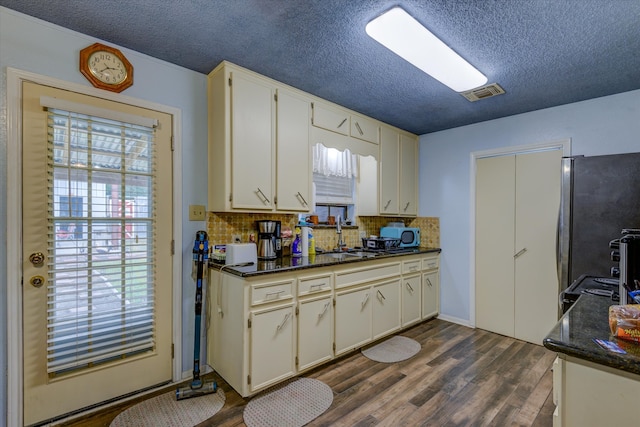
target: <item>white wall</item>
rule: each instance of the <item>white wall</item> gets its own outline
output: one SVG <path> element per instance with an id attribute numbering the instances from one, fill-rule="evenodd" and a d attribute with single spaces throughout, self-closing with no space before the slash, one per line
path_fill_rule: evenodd
<path id="1" fill-rule="evenodd" d="M 183 326 L 182 371 L 188 371 L 192 368 L 193 352 L 193 318 L 195 285 L 191 277 L 191 252 L 196 231 L 205 227 L 205 222 L 188 222 L 188 204 L 207 205 L 207 121 L 206 76 L 130 50 L 119 47 L 134 66 L 134 85 L 123 92 L 123 95 L 180 109 L 182 114 L 181 140 L 182 144 L 182 242 L 176 242 L 176 252 L 182 252 L 183 266 L 182 278 L 183 288 Z M 78 54 L 81 49 L 97 41 L 91 37 L 0 7 L 0 255 L 0 425 L 4 425 L 7 408 L 7 392 L 15 394 L 16 390 L 7 390 L 7 323 L 21 320 L 7 318 L 7 286 L 20 286 L 15 283 L 7 283 L 6 251 L 16 249 L 6 247 L 7 209 L 7 191 L 16 191 L 7 187 L 7 131 L 6 66 L 88 86 L 91 86 L 78 70 Z"/>
<path id="2" fill-rule="evenodd" d="M 640 151 L 640 90 L 537 111 L 424 135 L 420 139 L 420 205 L 419 216 L 439 216 L 441 236 L 441 312 L 443 317 L 465 323 L 471 323 L 470 288 L 472 271 L 470 271 L 470 235 L 471 229 L 470 196 L 470 157 L 473 152 L 498 148 L 557 141 L 571 138 L 572 155 L 595 155 L 614 154 Z M 477 108 L 482 108 L 482 102 L 493 102 L 489 100 L 477 102 Z"/>

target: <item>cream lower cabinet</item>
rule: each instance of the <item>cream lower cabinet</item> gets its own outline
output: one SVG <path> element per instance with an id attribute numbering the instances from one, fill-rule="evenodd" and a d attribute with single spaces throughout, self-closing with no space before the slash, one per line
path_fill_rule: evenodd
<path id="1" fill-rule="evenodd" d="M 426 265 L 423 256 L 412 256 L 375 260 L 244 278 L 228 273 L 211 270 L 208 293 L 210 325 L 207 332 L 208 363 L 243 397 L 251 396 L 275 384 L 328 361 L 342 354 L 356 350 L 373 341 L 384 337 L 420 320 L 421 312 L 420 285 L 421 269 Z M 423 318 L 437 314 L 437 310 L 430 309 L 430 315 Z M 427 259 L 437 261 L 438 254 Z M 432 284 L 437 287 L 437 279 L 432 279 Z"/>
<path id="2" fill-rule="evenodd" d="M 421 296 L 422 292 L 421 279 L 420 273 L 408 276 L 403 276 L 401 286 L 402 310 L 402 314 L 401 323 L 403 327 L 416 323 L 422 319 L 421 312 Z"/>
<path id="3" fill-rule="evenodd" d="M 439 290 L 440 286 L 439 273 L 439 255 L 431 255 L 423 258 L 422 261 L 422 268 L 423 272 L 422 277 L 422 319 L 425 319 L 436 316 L 439 312 Z"/>
<path id="4" fill-rule="evenodd" d="M 556 406 L 553 416 L 553 427 L 591 427 L 612 426 L 629 427 L 638 425 L 638 417 L 636 408 L 640 386 L 640 375 L 634 374 L 572 357 L 560 353 L 553 365 L 553 401 Z"/>
<path id="5" fill-rule="evenodd" d="M 400 285 L 400 278 L 395 278 L 372 286 L 373 297 L 372 312 L 372 332 L 374 340 L 397 331 L 401 326 L 401 308 Z"/>
<path id="6" fill-rule="evenodd" d="M 371 341 L 372 334 L 371 315 L 371 309 L 372 303 L 371 298 L 372 290 L 370 286 L 365 286 L 338 292 L 335 297 L 336 305 L 335 310 L 336 328 L 335 332 L 336 356 L 355 349 Z"/>
<path id="7" fill-rule="evenodd" d="M 250 336 L 250 364 L 248 381 L 251 391 L 259 390 L 292 376 L 295 372 L 294 356 L 295 352 L 295 328 L 294 307 L 292 303 L 286 305 L 262 310 L 251 311 L 249 328 Z"/>
<path id="8" fill-rule="evenodd" d="M 298 335 L 297 358 L 297 367 L 299 371 L 303 371 L 333 358 L 334 326 L 333 297 L 331 293 L 333 286 L 333 275 L 329 273 L 307 276 L 298 278 L 298 308 L 297 313 Z"/>

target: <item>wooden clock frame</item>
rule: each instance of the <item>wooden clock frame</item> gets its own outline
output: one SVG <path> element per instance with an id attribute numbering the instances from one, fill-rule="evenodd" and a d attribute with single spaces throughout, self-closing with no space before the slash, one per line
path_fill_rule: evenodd
<path id="1" fill-rule="evenodd" d="M 94 44 L 85 48 L 80 51 L 79 60 L 79 67 L 80 71 L 94 87 L 110 91 L 119 93 L 133 85 L 133 67 L 120 50 L 100 43 L 94 43 Z M 109 84 L 101 81 L 96 77 L 93 74 L 89 68 L 89 59 L 91 55 L 98 51 L 103 51 L 108 52 L 118 57 L 123 62 L 127 74 L 125 80 L 117 84 Z"/>

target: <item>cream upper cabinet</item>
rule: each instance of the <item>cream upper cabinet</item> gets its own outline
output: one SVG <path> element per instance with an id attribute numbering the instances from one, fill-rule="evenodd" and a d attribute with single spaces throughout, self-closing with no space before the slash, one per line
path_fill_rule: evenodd
<path id="1" fill-rule="evenodd" d="M 224 63 L 208 75 L 209 131 L 209 211 L 263 211 L 306 212 L 310 211 L 311 176 L 309 142 L 309 102 L 266 78 L 239 67 Z"/>
<path id="2" fill-rule="evenodd" d="M 403 216 L 417 216 L 418 210 L 417 186 L 418 178 L 418 145 L 415 137 L 400 133 L 399 143 L 400 148 L 399 177 L 399 214 Z"/>
<path id="3" fill-rule="evenodd" d="M 312 124 L 317 127 L 341 134 L 345 135 L 349 135 L 350 130 L 349 113 L 346 111 L 330 105 L 318 102 L 312 102 L 312 109 L 313 113 L 312 118 Z"/>
<path id="4" fill-rule="evenodd" d="M 215 69 L 208 77 L 209 133 L 209 210 L 220 211 L 248 210 L 253 211 L 269 211 L 274 209 L 274 185 L 273 174 L 274 166 L 275 112 L 275 88 L 261 79 L 231 67 L 222 66 Z"/>
<path id="5" fill-rule="evenodd" d="M 398 215 L 399 197 L 398 191 L 399 179 L 399 133 L 392 128 L 384 126 L 380 130 L 380 160 L 379 167 L 380 171 L 379 175 L 380 185 L 379 212 L 382 215 Z"/>
<path id="6" fill-rule="evenodd" d="M 308 100 L 289 91 L 279 88 L 277 92 L 277 132 L 276 145 L 277 149 L 276 158 L 276 206 L 279 211 L 293 211 L 308 212 L 313 208 L 309 205 L 312 199 L 311 192 L 311 161 L 309 143 L 309 127 L 310 105 Z"/>
<path id="7" fill-rule="evenodd" d="M 372 119 L 358 115 L 351 115 L 351 121 L 350 136 L 369 142 L 376 144 L 379 144 L 379 123 Z"/>
<path id="8" fill-rule="evenodd" d="M 380 187 L 379 210 L 380 215 L 417 216 L 417 196 L 418 146 L 415 136 L 398 131 L 391 127 L 383 126 L 380 129 Z"/>
<path id="9" fill-rule="evenodd" d="M 231 76 L 231 136 L 232 140 L 231 151 L 231 203 L 233 208 L 244 209 L 273 210 L 274 206 L 274 196 L 272 175 L 273 169 L 274 115 L 274 88 L 258 79 L 254 79 L 240 73 L 233 72 Z"/>

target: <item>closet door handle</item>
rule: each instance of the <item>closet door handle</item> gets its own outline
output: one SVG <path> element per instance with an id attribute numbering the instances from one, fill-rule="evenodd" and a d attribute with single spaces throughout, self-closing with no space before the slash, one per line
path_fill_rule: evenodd
<path id="1" fill-rule="evenodd" d="M 519 257 L 524 254 L 527 250 L 526 246 L 525 248 L 522 249 L 514 255 L 514 259 L 518 258 Z"/>

